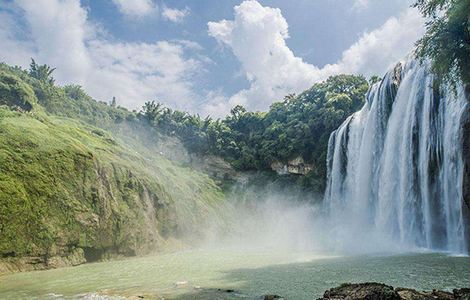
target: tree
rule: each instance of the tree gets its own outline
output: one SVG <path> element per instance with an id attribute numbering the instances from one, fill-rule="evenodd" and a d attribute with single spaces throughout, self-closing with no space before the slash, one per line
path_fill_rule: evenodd
<path id="1" fill-rule="evenodd" d="M 240 105 L 236 105 L 235 107 L 231 109 L 231 117 L 235 120 L 237 120 L 246 113 L 246 109 L 244 107 Z"/>
<path id="2" fill-rule="evenodd" d="M 52 75 L 55 69 L 45 64 L 43 65 L 38 65 L 32 57 L 30 66 L 29 75 L 41 81 L 49 84 L 52 85 L 54 84 L 55 80 Z"/>
<path id="3" fill-rule="evenodd" d="M 85 92 L 81 86 L 79 85 L 70 84 L 63 87 L 65 94 L 72 99 L 77 100 L 78 100 L 89 97 Z"/>
<path id="4" fill-rule="evenodd" d="M 372 85 L 376 83 L 381 81 L 382 79 L 382 78 L 376 75 L 374 75 L 370 77 L 368 81 L 370 86 L 371 85 Z"/>
<path id="5" fill-rule="evenodd" d="M 417 42 L 417 56 L 422 60 L 427 59 L 431 59 L 432 70 L 437 76 L 438 80 L 442 80 L 455 84 L 459 77 L 465 84 L 470 84 L 470 0 L 419 0 L 414 4 L 427 19 L 425 36 Z"/>
<path id="6" fill-rule="evenodd" d="M 364 104 L 365 95 L 369 86 L 368 82 L 363 76 L 345 75 L 331 76 L 327 81 L 313 85 L 310 89 L 297 96 L 293 94 L 287 95 L 283 101 L 272 104 L 268 112 L 254 112 L 248 111 L 241 105 L 234 106 L 227 118 L 214 120 L 208 117 L 204 119 L 197 115 L 191 115 L 185 112 L 169 109 L 154 101 L 146 102 L 139 114 L 156 130 L 164 134 L 177 136 L 191 153 L 205 154 L 210 153 L 221 157 L 227 161 L 234 167 L 241 170 L 263 170 L 270 169 L 270 165 L 274 160 L 286 162 L 290 159 L 299 156 L 315 166 L 315 176 L 323 179 L 326 175 L 326 169 L 325 162 L 329 136 L 349 115 L 361 108 Z"/>
<path id="7" fill-rule="evenodd" d="M 286 95 L 284 98 L 284 103 L 288 103 L 294 100 L 295 100 L 296 96 L 296 94 L 294 93 L 293 93 Z"/>
<path id="8" fill-rule="evenodd" d="M 163 111 L 162 106 L 162 104 L 154 101 L 147 101 L 142 108 L 141 114 L 149 123 L 158 122 L 159 118 L 161 115 Z"/>

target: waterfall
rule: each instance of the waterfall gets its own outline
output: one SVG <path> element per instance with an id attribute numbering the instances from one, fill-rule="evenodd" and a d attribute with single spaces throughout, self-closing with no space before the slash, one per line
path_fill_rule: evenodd
<path id="1" fill-rule="evenodd" d="M 410 249 L 421 248 L 460 253 L 468 253 L 465 229 L 464 205 L 462 193 L 463 173 L 461 118 L 467 104 L 462 87 L 437 86 L 427 64 L 421 64 L 413 59 L 408 59 L 389 71 L 382 81 L 373 85 L 366 96 L 366 102 L 362 109 L 351 116 L 330 136 L 327 159 L 328 176 L 324 204 L 329 216 L 330 239 L 336 248 L 357 248 L 367 244 L 373 247 L 382 245 L 384 250 L 393 247 Z"/>

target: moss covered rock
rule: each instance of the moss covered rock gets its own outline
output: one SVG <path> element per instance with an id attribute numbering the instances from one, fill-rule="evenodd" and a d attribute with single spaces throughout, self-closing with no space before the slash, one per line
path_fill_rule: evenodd
<path id="1" fill-rule="evenodd" d="M 39 262 L 33 259 L 30 263 L 37 266 L 55 267 L 80 263 L 109 257 L 137 255 L 163 249 L 174 244 L 177 240 L 190 243 L 201 239 L 208 222 L 217 219 L 217 206 L 223 204 L 223 194 L 212 180 L 204 174 L 178 166 L 158 155 L 146 157 L 117 141 L 105 131 L 68 119 L 16 112 L 6 109 L 0 109 L 0 257 L 11 265 L 25 257 L 39 258 Z"/>

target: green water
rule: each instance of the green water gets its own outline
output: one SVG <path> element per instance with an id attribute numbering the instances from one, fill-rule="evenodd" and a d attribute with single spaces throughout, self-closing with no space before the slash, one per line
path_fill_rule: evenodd
<path id="1" fill-rule="evenodd" d="M 193 251 L 116 261 L 88 264 L 76 267 L 5 275 L 0 277 L 0 299 L 12 299 L 35 298 L 39 299 L 66 298 L 83 298 L 96 299 L 97 295 L 116 297 L 122 296 L 127 297 L 140 295 L 151 296 L 157 299 L 161 296 L 166 298 L 192 299 L 193 287 L 234 289 L 248 296 L 254 296 L 268 293 L 281 295 L 289 299 L 316 299 L 327 289 L 345 282 L 379 281 L 396 287 L 402 286 L 423 290 L 441 289 L 448 290 L 458 287 L 470 287 L 470 257 L 453 257 L 442 254 L 413 254 L 385 256 L 326 257 L 307 253 L 277 253 L 222 251 L 205 251 Z"/>

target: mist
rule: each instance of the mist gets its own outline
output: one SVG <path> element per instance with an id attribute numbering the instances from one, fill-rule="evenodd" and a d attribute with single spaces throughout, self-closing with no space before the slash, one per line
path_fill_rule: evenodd
<path id="1" fill-rule="evenodd" d="M 382 255 L 415 251 L 426 251 L 410 245 L 400 243 L 378 230 L 374 225 L 359 221 L 348 212 L 328 214 L 323 201 L 323 195 L 314 194 L 299 188 L 280 186 L 274 181 L 251 186 L 241 183 L 236 184 L 228 194 L 227 199 L 228 206 L 224 207 L 225 222 L 223 227 L 219 222 L 207 227 L 206 238 L 202 244 L 201 248 L 218 249 L 228 249 L 238 251 L 260 251 L 284 253 L 309 253 L 330 256 L 344 256 L 368 254 Z"/>
<path id="2" fill-rule="evenodd" d="M 285 188 L 276 186 L 276 182 L 266 182 L 262 184 L 249 185 L 245 183 L 235 184 L 227 195 L 227 206 L 223 208 L 226 218 L 224 227 L 220 228 L 220 223 L 207 227 L 206 238 L 201 248 L 218 248 L 245 251 L 299 252 L 305 252 L 320 251 L 323 246 L 319 237 L 322 233 L 317 229 L 321 206 L 321 196 L 305 192 L 300 189 Z"/>

